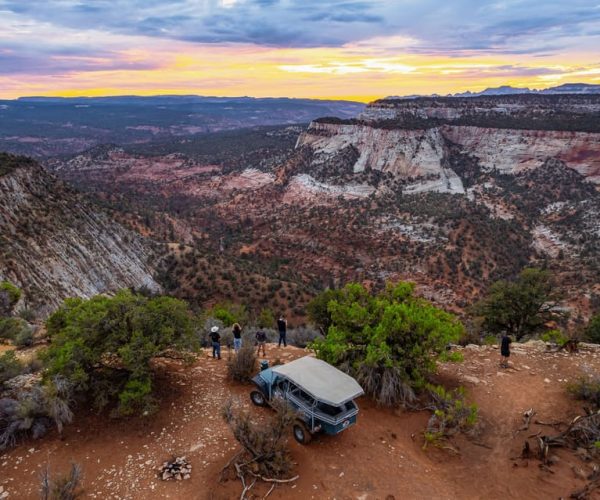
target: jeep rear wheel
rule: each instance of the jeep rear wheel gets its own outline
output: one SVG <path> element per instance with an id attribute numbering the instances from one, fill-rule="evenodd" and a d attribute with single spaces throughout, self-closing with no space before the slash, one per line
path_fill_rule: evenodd
<path id="1" fill-rule="evenodd" d="M 262 392 L 258 391 L 252 391 L 250 395 L 251 401 L 257 406 L 266 406 L 266 400 Z"/>
<path id="2" fill-rule="evenodd" d="M 312 435 L 303 422 L 297 421 L 293 427 L 293 431 L 294 437 L 298 443 L 305 445 L 309 443 L 312 439 Z"/>

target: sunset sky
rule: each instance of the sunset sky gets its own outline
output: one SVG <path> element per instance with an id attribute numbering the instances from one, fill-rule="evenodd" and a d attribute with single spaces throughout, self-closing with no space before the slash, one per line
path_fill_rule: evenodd
<path id="1" fill-rule="evenodd" d="M 13 98 L 26 95 L 88 96 L 130 94 L 175 94 L 275 96 L 354 99 L 365 101 L 389 95 L 444 93 L 481 89 L 505 84 L 541 88 L 569 82 L 600 83 L 600 0 L 541 1 L 519 0 L 189 0 L 0 0 L 0 98 Z"/>

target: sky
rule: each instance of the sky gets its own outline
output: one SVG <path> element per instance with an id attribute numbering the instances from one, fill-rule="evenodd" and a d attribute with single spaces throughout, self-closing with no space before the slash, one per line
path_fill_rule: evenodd
<path id="1" fill-rule="evenodd" d="M 519 0 L 173 0 L 0 0 L 0 99 L 31 95 L 73 96 L 183 94 L 266 97 L 273 96 L 348 99 L 369 101 L 383 96 L 478 91 L 492 86 L 507 85 L 541 88 L 572 82 L 600 83 L 600 0 L 539 1 Z"/>

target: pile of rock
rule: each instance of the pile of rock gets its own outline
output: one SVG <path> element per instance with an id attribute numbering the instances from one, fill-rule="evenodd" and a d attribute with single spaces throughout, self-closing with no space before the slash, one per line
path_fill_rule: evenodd
<path id="1" fill-rule="evenodd" d="M 158 468 L 159 476 L 163 481 L 170 480 L 186 480 L 191 478 L 192 465 L 187 461 L 186 457 L 177 457 L 169 461 L 164 462 L 162 466 Z"/>

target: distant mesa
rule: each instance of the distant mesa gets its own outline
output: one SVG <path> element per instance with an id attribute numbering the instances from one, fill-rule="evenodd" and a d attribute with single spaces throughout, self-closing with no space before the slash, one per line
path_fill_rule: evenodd
<path id="1" fill-rule="evenodd" d="M 545 89 L 530 89 L 526 87 L 514 87 L 506 85 L 486 89 L 479 92 L 475 92 L 467 91 L 462 93 L 448 94 L 447 97 L 471 97 L 526 94 L 555 95 L 558 94 L 600 94 L 600 85 L 580 83 L 568 83 Z M 418 95 L 413 94 L 405 96 L 389 96 L 385 99 L 413 99 L 421 97 L 440 97 L 440 94 Z"/>

